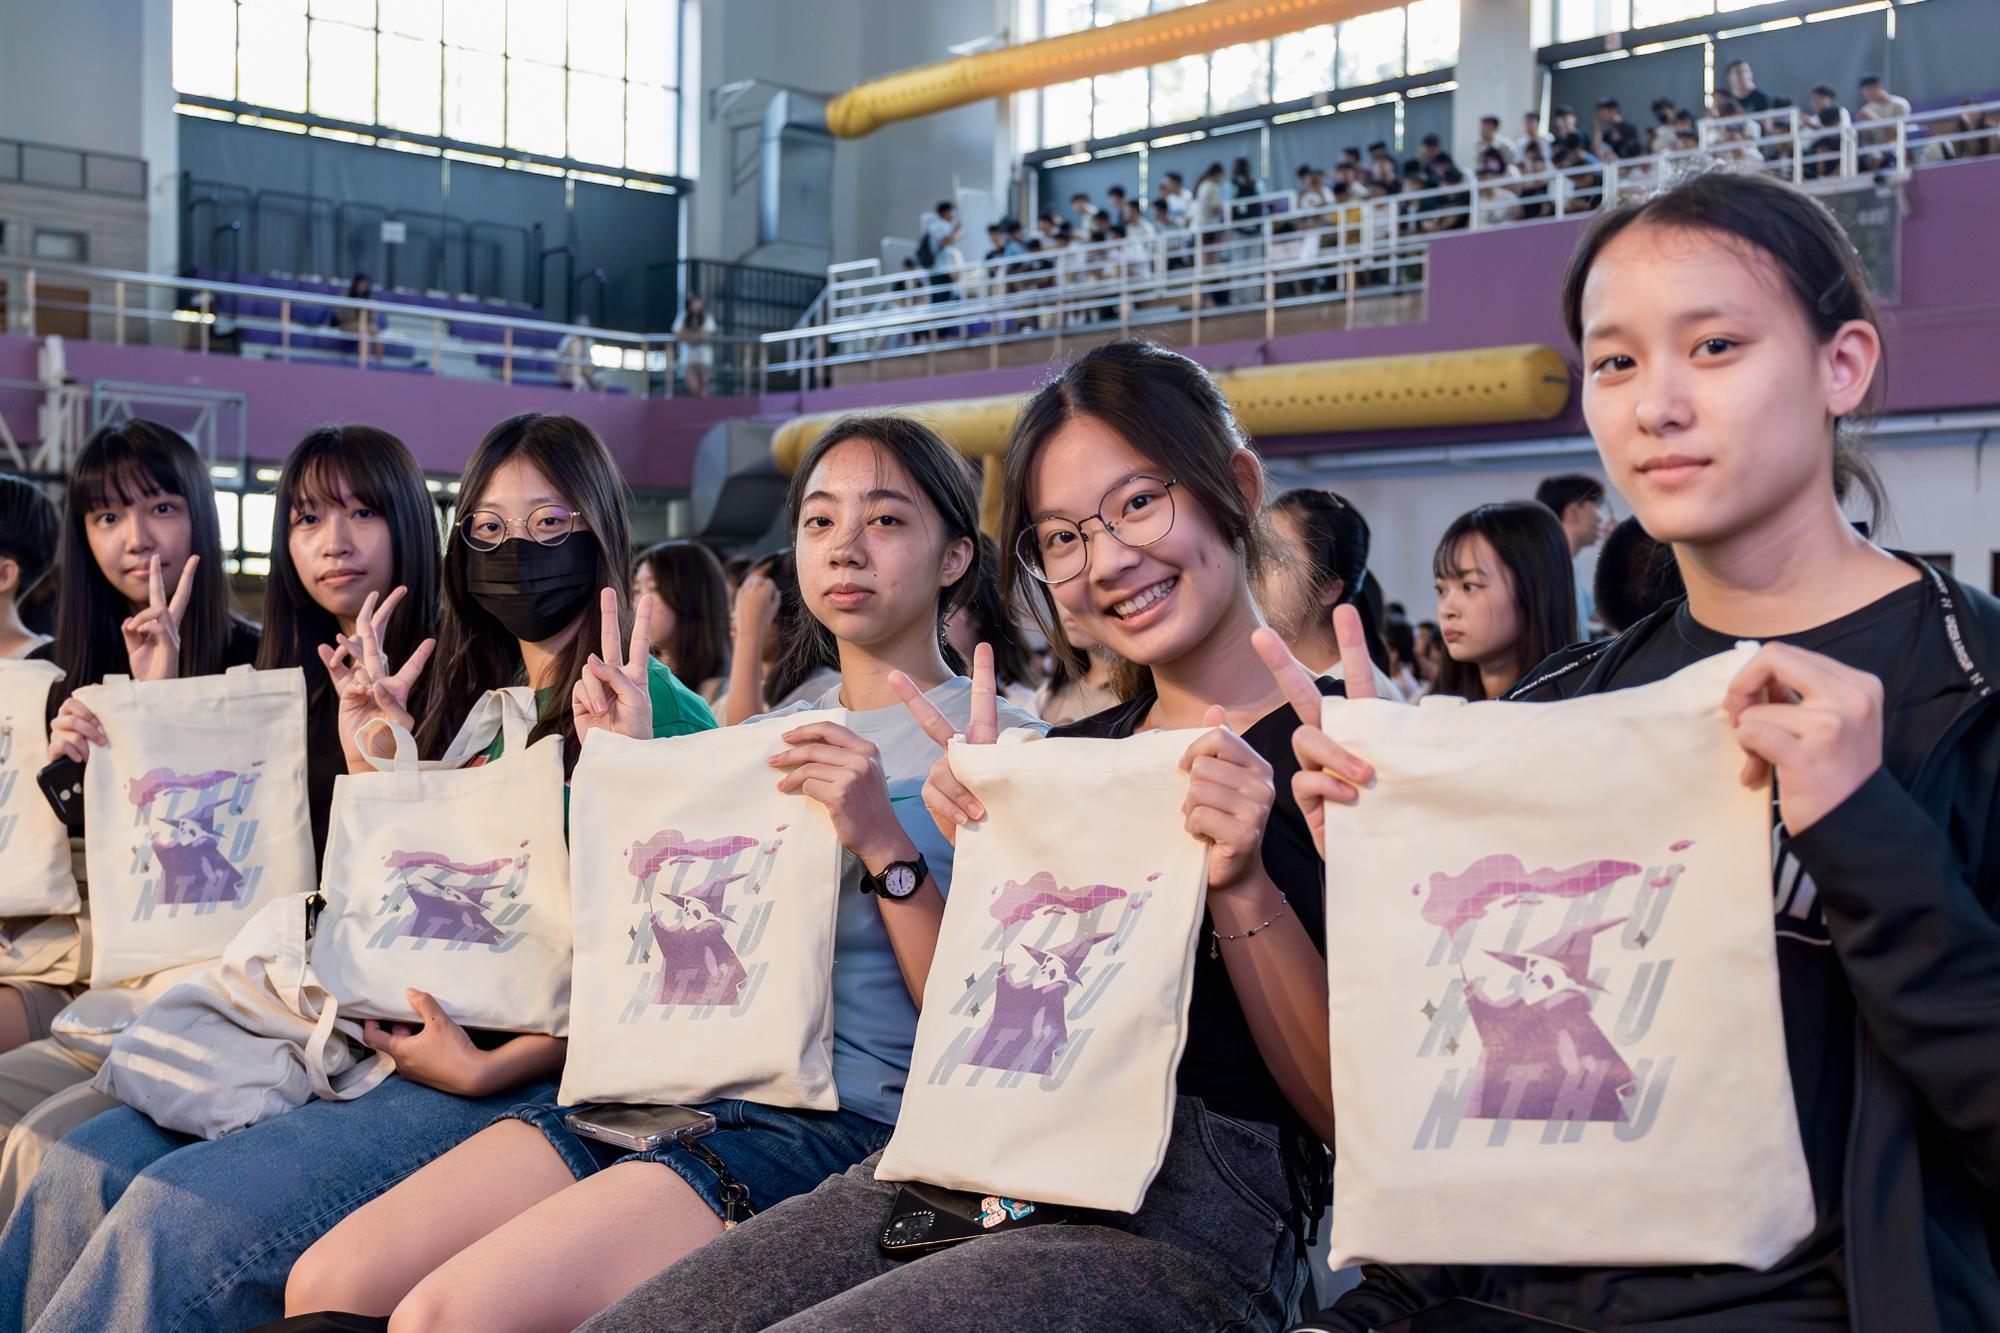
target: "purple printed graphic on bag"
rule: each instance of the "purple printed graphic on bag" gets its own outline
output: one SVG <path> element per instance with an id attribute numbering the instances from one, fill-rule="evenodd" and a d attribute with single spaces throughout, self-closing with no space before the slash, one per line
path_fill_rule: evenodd
<path id="1" fill-rule="evenodd" d="M 931 1083 L 945 1082 L 962 1067 L 965 1087 L 978 1085 L 988 1069 L 1001 1072 L 1000 1087 L 1020 1086 L 1029 1075 L 1037 1076 L 1036 1086 L 1051 1091 L 1061 1086 L 1091 1036 L 1091 1029 L 1075 1027 L 1096 1006 L 1124 966 L 1113 959 L 1130 936 L 1151 898 L 1151 891 L 1132 892 L 1109 884 L 1061 885 L 1051 871 L 1041 870 L 1023 880 L 1009 880 L 993 890 L 988 910 L 996 925 L 986 944 L 995 957 L 983 971 L 969 975 L 952 1013 L 975 1021 L 963 1029 L 928 1077 Z"/>
<path id="2" fill-rule="evenodd" d="M 217 769 L 188 775 L 160 766 L 128 782 L 126 794 L 143 837 L 133 848 L 135 870 L 142 875 L 156 868 L 158 875 L 146 881 L 134 920 L 149 918 L 155 906 L 232 904 L 240 911 L 254 895 L 260 866 L 247 875 L 241 867 L 255 845 L 258 820 L 244 818 L 257 783 L 259 763 L 247 772 Z"/>
<path id="3" fill-rule="evenodd" d="M 774 904 L 761 898 L 787 825 L 780 825 L 767 841 L 741 834 L 703 840 L 670 828 L 660 830 L 627 849 L 627 869 L 634 879 L 633 905 L 644 910 L 626 932 L 631 944 L 626 963 L 641 969 L 641 990 L 620 1016 L 621 1023 L 680 1015 L 701 1020 L 724 1008 L 736 1017 L 748 1012 L 768 963 L 747 961 L 761 942 Z"/>
<path id="4" fill-rule="evenodd" d="M 484 944 L 502 952 L 520 932 L 508 930 L 528 913 L 528 905 L 518 901 L 525 891 L 530 861 L 528 841 L 521 842 L 515 855 L 474 862 L 458 860 L 447 854 L 428 849 L 394 850 L 383 858 L 390 891 L 382 896 L 375 916 L 391 918 L 369 939 L 369 948 L 390 948 L 405 940 L 415 941 L 414 949 L 434 940 L 458 949 Z"/>
<path id="5" fill-rule="evenodd" d="M 1500 1147 L 1515 1121 L 1541 1122 L 1544 1142 L 1575 1142 L 1589 1123 L 1607 1123 L 1621 1141 L 1643 1137 L 1657 1113 L 1673 1064 L 1670 1054 L 1630 1061 L 1624 1051 L 1646 1036 L 1673 963 L 1648 953 L 1685 866 L 1673 861 L 1651 869 L 1626 861 L 1604 860 L 1530 871 L 1517 856 L 1500 854 L 1480 858 L 1459 873 L 1438 872 L 1409 890 L 1424 921 L 1440 930 L 1428 966 L 1451 969 L 1451 981 L 1430 991 L 1419 1010 L 1425 1027 L 1416 1055 L 1449 1062 L 1417 1134 L 1416 1147 L 1449 1147 L 1460 1119 L 1494 1121 L 1488 1141 Z M 1682 852 L 1694 844 L 1682 839 L 1670 851 Z M 1625 911 L 1612 917 L 1614 899 Z"/>

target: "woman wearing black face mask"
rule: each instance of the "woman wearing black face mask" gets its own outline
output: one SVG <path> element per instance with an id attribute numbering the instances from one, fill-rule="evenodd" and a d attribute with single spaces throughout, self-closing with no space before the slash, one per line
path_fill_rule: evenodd
<path id="1" fill-rule="evenodd" d="M 367 1023 L 366 1041 L 394 1055 L 397 1072 L 365 1097 L 347 1102 L 317 1100 L 211 1143 L 164 1131 L 131 1107 L 105 1112 L 58 1145 L 21 1207 L 64 1219 L 64 1225 L 24 1228 L 0 1249 L 0 1289 L 22 1292 L 23 1326 L 46 1314 L 53 1327 L 109 1327 L 123 1310 L 145 1309 L 155 1321 L 244 1328 L 280 1317 L 286 1274 L 302 1252 L 345 1213 L 478 1132 L 514 1103 L 553 1101 L 566 1043 L 557 1037 L 466 1032 L 427 993 L 409 992 L 421 1025 Z M 609 453 L 590 427 L 570 418 L 529 414 L 503 421 L 478 445 L 461 478 L 461 508 L 443 563 L 443 607 L 434 654 L 428 641 L 400 662 L 385 655 L 372 593 L 355 614 L 355 632 L 319 654 L 341 696 L 339 728 L 351 771 L 369 771 L 355 733 L 377 715 L 413 730 L 425 755 L 442 754 L 476 700 L 489 689 L 527 683 L 536 689 L 540 717 L 530 736 L 561 735 L 573 766 L 584 735 L 597 726 L 637 737 L 679 735 L 715 726 L 708 707 L 648 654 L 648 599 L 642 599 L 633 637 L 623 637 L 628 527 L 623 485 Z M 183 1211 L 158 1200 L 223 1200 L 198 1248 L 188 1247 Z M 414 685 L 428 679 L 419 720 L 407 708 Z"/>

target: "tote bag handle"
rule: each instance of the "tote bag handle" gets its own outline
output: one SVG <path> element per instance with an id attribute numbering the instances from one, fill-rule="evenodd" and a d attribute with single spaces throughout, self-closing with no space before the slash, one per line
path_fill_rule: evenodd
<path id="1" fill-rule="evenodd" d="M 377 771 L 408 774 L 461 768 L 488 748 L 496 734 L 503 737 L 505 754 L 515 754 L 526 748 L 527 738 L 535 723 L 533 692 L 524 686 L 489 691 L 477 701 L 444 755 L 436 761 L 421 760 L 411 732 L 378 715 L 362 725 L 356 736 L 366 758 Z M 380 757 L 367 749 L 366 739 L 385 727 L 395 737 L 394 757 Z"/>

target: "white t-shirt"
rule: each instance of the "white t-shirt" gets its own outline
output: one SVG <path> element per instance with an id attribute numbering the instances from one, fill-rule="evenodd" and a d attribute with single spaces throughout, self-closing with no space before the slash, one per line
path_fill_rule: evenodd
<path id="1" fill-rule="evenodd" d="M 947 270 L 950 266 L 948 255 L 951 239 L 956 228 L 953 222 L 933 214 L 926 214 L 925 231 L 930 238 L 933 256 L 929 269 L 933 273 Z"/>
<path id="2" fill-rule="evenodd" d="M 713 362 L 713 345 L 706 341 L 692 341 L 676 344 L 682 365 L 699 366 L 711 366 Z M 705 338 L 714 336 L 716 326 L 712 315 L 704 311 L 698 326 L 691 330 Z M 679 336 L 690 332 L 685 311 L 677 315 L 671 328 L 673 334 Z"/>

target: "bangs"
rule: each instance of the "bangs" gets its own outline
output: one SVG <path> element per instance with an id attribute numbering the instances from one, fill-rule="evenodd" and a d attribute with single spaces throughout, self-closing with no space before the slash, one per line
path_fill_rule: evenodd
<path id="1" fill-rule="evenodd" d="M 92 455 L 81 460 L 70 482 L 72 503 L 78 513 L 85 514 L 121 506 L 129 507 L 145 498 L 168 494 L 186 498 L 180 481 L 168 459 L 136 448 L 121 432 L 106 435 Z"/>
<path id="2" fill-rule="evenodd" d="M 298 462 L 290 479 L 284 502 L 288 507 L 319 510 L 334 509 L 341 506 L 343 494 L 350 496 L 360 505 L 387 514 L 379 489 L 366 478 L 354 475 L 357 470 L 336 456 L 336 451 L 330 448 L 315 452 Z"/>

